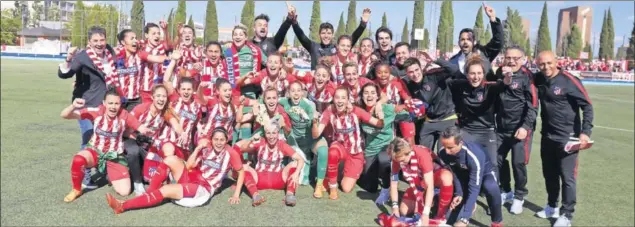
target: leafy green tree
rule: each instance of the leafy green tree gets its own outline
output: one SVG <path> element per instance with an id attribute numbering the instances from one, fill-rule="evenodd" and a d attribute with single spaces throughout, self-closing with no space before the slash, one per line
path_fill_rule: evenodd
<path id="1" fill-rule="evenodd" d="M 75 8 L 75 12 L 73 15 L 71 33 L 71 45 L 77 47 L 83 48 L 86 47 L 88 37 L 86 37 L 87 25 L 84 20 L 86 12 L 85 8 L 82 0 L 76 2 Z"/>
<path id="2" fill-rule="evenodd" d="M 425 4 L 423 0 L 418 0 L 414 2 L 413 19 L 411 31 L 411 37 L 412 45 L 414 49 L 420 49 L 423 45 L 423 40 L 414 41 L 416 29 L 423 29 L 424 27 L 424 6 Z"/>
<path id="3" fill-rule="evenodd" d="M 320 1 L 318 0 L 314 0 L 313 3 L 312 8 L 312 12 L 309 31 L 310 31 L 310 39 L 314 41 L 316 41 L 320 40 L 319 31 L 319 27 L 322 22 L 321 23 L 320 5 Z M 299 42 L 299 40 L 295 39 Z"/>
<path id="4" fill-rule="evenodd" d="M 190 16 L 187 24 L 190 26 L 194 27 L 195 25 L 191 14 Z"/>
<path id="5" fill-rule="evenodd" d="M 241 23 L 247 27 L 247 31 L 248 31 L 247 37 L 252 37 L 254 36 L 254 32 L 252 28 L 253 26 L 255 15 L 255 4 L 254 0 L 247 0 L 244 5 L 242 10 L 241 17 Z"/>
<path id="6" fill-rule="evenodd" d="M 582 35 L 580 30 L 577 25 L 578 24 L 574 24 L 571 28 L 570 34 L 569 34 L 567 42 L 566 55 L 567 56 L 574 59 L 578 59 L 579 57 L 579 53 L 581 52 L 582 48 Z"/>
<path id="7" fill-rule="evenodd" d="M 625 59 L 629 61 L 628 66 L 629 64 L 629 69 L 633 69 L 631 68 L 635 67 L 635 60 L 634 62 L 635 56 L 635 23 L 632 25 L 634 25 L 631 33 L 631 37 L 629 39 L 629 47 L 627 50 L 626 57 Z"/>
<path id="8" fill-rule="evenodd" d="M 14 10 L 10 9 L 5 9 L 1 11 L 1 15 L 3 19 L 0 20 L 0 44 L 14 45 L 16 42 L 17 33 L 20 29 L 20 17 L 13 17 Z"/>
<path id="9" fill-rule="evenodd" d="M 346 30 L 345 28 L 346 34 L 352 34 L 357 27 L 357 22 L 356 11 L 356 1 L 354 0 L 350 0 L 348 8 L 348 14 L 346 25 Z"/>
<path id="10" fill-rule="evenodd" d="M 388 27 L 387 18 L 387 16 L 385 12 L 384 11 L 382 18 L 382 25 L 380 26 L 384 27 Z"/>
<path id="11" fill-rule="evenodd" d="M 339 19 L 336 30 L 335 35 L 336 40 L 338 38 L 342 35 L 345 34 L 345 30 L 346 26 L 345 25 L 343 16 L 343 12 L 342 12 Z"/>
<path id="12" fill-rule="evenodd" d="M 424 32 L 423 47 L 421 48 L 425 49 L 429 49 L 430 40 L 429 33 L 428 29 L 426 28 L 425 27 Z"/>
<path id="13" fill-rule="evenodd" d="M 206 42 L 214 40 L 218 40 L 218 32 L 219 34 L 218 25 L 218 20 L 216 7 L 215 2 L 214 0 L 208 0 L 206 14 L 205 26 L 204 37 L 204 41 Z"/>
<path id="14" fill-rule="evenodd" d="M 608 40 L 609 35 L 607 19 L 607 11 L 604 11 L 604 14 L 602 27 L 600 35 L 600 40 L 598 58 L 602 59 L 606 59 L 607 57 Z"/>
<path id="15" fill-rule="evenodd" d="M 615 30 L 611 10 L 609 7 L 607 16 L 608 36 L 606 45 L 606 55 L 609 59 L 613 59 L 614 55 L 615 45 L 614 39 L 615 41 Z"/>
<path id="16" fill-rule="evenodd" d="M 184 0 L 179 0 L 178 2 L 177 9 L 175 14 L 174 19 L 175 26 L 179 26 L 177 25 L 182 24 L 184 25 L 186 22 L 186 1 Z"/>
<path id="17" fill-rule="evenodd" d="M 550 52 L 552 49 L 551 42 L 551 38 L 548 25 L 548 23 L 547 2 L 545 2 L 543 6 L 541 18 L 539 27 L 537 40 L 536 47 L 536 53 L 549 50 Z"/>
<path id="18" fill-rule="evenodd" d="M 480 44 L 485 44 L 490 40 L 485 40 L 483 39 L 485 35 L 485 27 L 483 21 L 483 8 L 481 5 L 478 10 L 473 29 L 475 33 L 476 40 L 478 40 Z"/>
<path id="19" fill-rule="evenodd" d="M 134 0 L 132 6 L 130 14 L 131 16 L 131 29 L 138 35 L 144 34 L 143 33 L 143 29 L 145 25 L 145 20 L 144 5 L 143 0 Z"/>
<path id="20" fill-rule="evenodd" d="M 39 27 L 40 25 L 40 20 L 41 22 L 44 18 L 43 19 L 44 13 L 44 7 L 41 1 L 39 0 L 35 0 L 32 4 L 33 13 L 32 13 L 30 21 L 31 25 L 31 27 Z"/>
<path id="21" fill-rule="evenodd" d="M 402 32 L 401 41 L 403 42 L 407 42 L 405 43 L 409 42 L 409 38 L 408 25 L 408 19 L 406 18 Z"/>

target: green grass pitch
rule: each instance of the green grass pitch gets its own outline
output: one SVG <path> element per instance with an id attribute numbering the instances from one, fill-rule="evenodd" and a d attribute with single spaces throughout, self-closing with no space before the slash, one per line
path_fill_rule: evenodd
<path id="1" fill-rule="evenodd" d="M 375 196 L 357 190 L 348 194 L 340 193 L 340 201 L 330 201 L 327 196 L 320 200 L 312 198 L 313 188 L 305 186 L 298 189 L 298 205 L 292 208 L 283 206 L 283 191 L 264 191 L 268 201 L 256 209 L 250 205 L 250 198 L 243 192 L 240 205 L 229 205 L 227 201 L 231 194 L 231 190 L 226 190 L 213 198 L 209 205 L 197 208 L 184 208 L 168 202 L 154 208 L 131 211 L 115 216 L 105 201 L 105 192 L 115 192 L 108 186 L 86 193 L 73 203 L 65 204 L 62 199 L 70 190 L 70 164 L 72 156 L 78 152 L 80 140 L 78 122 L 60 119 L 59 112 L 70 103 L 71 85 L 72 79 L 62 80 L 56 76 L 57 62 L 1 59 L 1 226 L 26 225 L 30 226 L 73 225 L 86 226 L 131 225 L 149 226 L 168 225 L 172 226 L 195 225 L 250 226 L 254 225 L 275 226 L 331 226 L 335 225 L 352 226 L 376 226 L 374 219 L 381 211 L 373 202 Z M 592 149 L 581 152 L 578 180 L 578 193 L 574 224 L 588 226 L 633 226 L 634 216 L 634 142 L 634 91 L 633 86 L 611 86 L 585 85 L 594 104 L 595 118 L 592 138 L 596 143 Z M 512 215 L 504 208 L 504 223 L 508 226 L 547 226 L 551 222 L 534 217 L 534 212 L 546 204 L 546 195 L 539 154 L 539 132 L 533 140 L 533 149 L 529 166 L 529 195 L 525 204 L 525 211 L 520 215 Z M 471 223 L 489 225 L 490 221 L 482 205 L 480 205 Z M 480 198 L 480 204 L 487 204 L 484 199 Z"/>

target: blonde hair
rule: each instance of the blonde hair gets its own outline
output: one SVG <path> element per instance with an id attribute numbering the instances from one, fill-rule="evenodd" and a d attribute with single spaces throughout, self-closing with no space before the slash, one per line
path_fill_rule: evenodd
<path id="1" fill-rule="evenodd" d="M 405 152 L 407 151 L 411 151 L 410 144 L 405 139 L 398 137 L 397 137 L 388 145 L 387 149 L 388 153 L 393 157 L 398 157 L 409 154 L 411 152 Z"/>
<path id="2" fill-rule="evenodd" d="M 242 24 L 238 24 L 234 26 L 232 30 L 232 35 L 234 32 L 234 31 L 238 29 L 243 30 L 243 31 L 245 34 L 246 35 L 248 34 L 247 29 L 248 28 L 244 25 Z"/>
<path id="3" fill-rule="evenodd" d="M 469 70 L 472 65 L 479 65 L 483 69 L 483 73 L 487 73 L 485 71 L 485 65 L 484 67 L 485 62 L 481 59 L 480 54 L 476 54 L 474 53 L 470 55 L 464 67 L 464 71 L 466 74 L 469 73 Z"/>

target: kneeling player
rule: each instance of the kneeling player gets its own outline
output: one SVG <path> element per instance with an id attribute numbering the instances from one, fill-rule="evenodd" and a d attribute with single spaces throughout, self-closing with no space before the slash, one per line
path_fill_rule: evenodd
<path id="1" fill-rule="evenodd" d="M 189 158 L 185 165 L 182 160 L 175 156 L 167 156 L 157 169 L 157 173 L 152 178 L 146 194 L 126 201 L 121 201 L 116 199 L 110 194 L 106 195 L 108 203 L 116 214 L 122 213 L 126 210 L 142 208 L 154 206 L 160 204 L 165 198 L 177 200 L 174 202 L 185 207 L 195 207 L 200 206 L 208 201 L 220 186 L 224 177 L 228 172 L 230 167 L 234 170 L 238 172 L 237 187 L 233 195 L 229 200 L 230 204 L 238 204 L 240 201 L 239 197 L 244 178 L 244 173 L 240 157 L 233 147 L 227 146 L 228 136 L 226 129 L 218 127 L 212 133 L 212 144 L 203 143 L 199 144 Z M 168 171 L 172 177 L 174 184 L 161 185 L 168 177 Z"/>
<path id="2" fill-rule="evenodd" d="M 270 189 L 281 190 L 286 189 L 285 203 L 289 206 L 295 206 L 296 202 L 295 192 L 296 188 L 299 184 L 299 175 L 304 165 L 304 159 L 298 154 L 285 141 L 279 140 L 279 132 L 280 126 L 276 123 L 265 126 L 265 139 L 263 140 L 257 135 L 252 139 L 248 145 L 244 146 L 243 150 L 247 152 L 255 152 L 257 157 L 257 163 L 254 168 L 245 165 L 246 172 L 245 183 L 247 190 L 252 197 L 253 201 L 252 205 L 257 206 L 265 202 L 265 198 L 259 194 L 258 190 Z M 291 157 L 294 161 L 283 167 L 282 163 L 285 157 Z"/>
<path id="3" fill-rule="evenodd" d="M 402 138 L 395 138 L 388 147 L 388 152 L 392 159 L 392 180 L 390 188 L 390 196 L 392 203 L 392 211 L 394 216 L 407 215 L 411 215 L 415 213 L 422 215 L 420 225 L 426 226 L 429 224 L 437 225 L 444 224 L 446 220 L 445 215 L 451 201 L 453 193 L 453 176 L 451 171 L 442 167 L 441 165 L 433 162 L 433 153 L 427 148 L 419 145 L 412 147 L 409 142 Z M 401 169 L 403 176 L 410 186 L 405 193 L 400 206 L 398 204 L 398 194 L 399 172 Z M 429 216 L 434 196 L 434 187 L 440 188 L 438 209 L 435 218 L 429 221 Z"/>

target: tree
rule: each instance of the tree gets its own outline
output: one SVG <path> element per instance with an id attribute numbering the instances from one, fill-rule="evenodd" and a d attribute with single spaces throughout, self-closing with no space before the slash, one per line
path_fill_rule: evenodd
<path id="1" fill-rule="evenodd" d="M 319 27 L 321 23 L 320 4 L 319 0 L 314 0 L 313 3 L 312 8 L 312 12 L 309 31 L 310 31 L 310 39 L 315 41 L 320 40 L 319 31 Z M 296 39 L 299 43 L 299 41 L 296 36 Z"/>
<path id="2" fill-rule="evenodd" d="M 606 54 L 609 59 L 613 59 L 614 55 L 615 41 L 614 43 L 615 37 L 615 30 L 613 22 L 612 13 L 611 15 L 611 10 L 609 7 L 607 17 L 608 34 L 606 46 Z"/>
<path id="3" fill-rule="evenodd" d="M 180 24 L 185 24 L 186 22 L 186 1 L 184 0 L 179 0 L 178 3 L 176 12 L 173 21 L 174 19 L 174 23 L 176 27 L 177 26 Z"/>
<path id="4" fill-rule="evenodd" d="M 593 59 L 593 55 L 592 51 L 593 51 L 591 46 L 587 41 L 587 43 L 584 48 L 583 51 L 584 52 L 586 52 L 588 57 L 588 58 L 584 61 L 589 62 Z"/>
<path id="5" fill-rule="evenodd" d="M 428 29 L 426 28 L 425 27 L 424 32 L 423 44 L 422 48 L 425 49 L 429 49 L 430 40 L 429 33 Z"/>
<path id="6" fill-rule="evenodd" d="M 108 25 L 107 34 L 108 39 L 107 40 L 108 43 L 113 44 L 117 43 L 118 24 L 120 13 L 118 9 L 113 5 L 109 5 L 107 8 L 108 14 L 109 16 L 107 20 Z"/>
<path id="7" fill-rule="evenodd" d="M 444 0 L 441 5 L 441 10 L 438 28 L 436 44 L 437 49 L 442 53 L 451 52 L 453 48 L 453 17 L 451 1 L 447 0 Z"/>
<path id="8" fill-rule="evenodd" d="M 85 8 L 81 0 L 76 2 L 75 8 L 75 12 L 73 15 L 71 26 L 71 45 L 77 47 L 83 48 L 87 46 L 86 45 L 88 37 L 86 37 L 87 25 L 84 20 L 85 16 Z"/>
<path id="9" fill-rule="evenodd" d="M 507 17 L 505 23 L 504 30 L 505 28 L 505 33 L 507 37 L 505 41 L 505 47 L 514 46 L 518 46 L 523 47 L 525 46 L 527 34 L 524 31 L 522 23 L 522 19 L 519 14 L 518 10 L 513 10 L 509 7 L 507 7 Z"/>
<path id="10" fill-rule="evenodd" d="M 247 31 L 248 31 L 247 37 L 252 37 L 254 36 L 254 32 L 252 28 L 253 26 L 255 15 L 255 4 L 254 0 L 247 0 L 244 5 L 242 10 L 241 17 L 241 23 L 247 27 Z"/>
<path id="11" fill-rule="evenodd" d="M 194 27 L 195 25 L 191 14 L 190 16 L 187 24 L 190 26 Z"/>
<path id="12" fill-rule="evenodd" d="M 627 52 L 627 48 L 623 46 L 621 47 L 619 47 L 616 54 L 615 59 L 616 60 L 620 60 L 625 59 Z"/>
<path id="13" fill-rule="evenodd" d="M 20 26 L 21 30 L 23 26 L 28 26 L 31 18 L 30 17 L 30 12 L 29 7 L 27 1 L 14 1 L 14 8 L 15 6 L 14 16 L 17 17 L 21 18 L 21 22 Z"/>
<path id="14" fill-rule="evenodd" d="M 582 35 L 580 30 L 577 25 L 578 24 L 574 24 L 571 28 L 571 30 L 567 40 L 566 55 L 567 56 L 573 59 L 578 59 L 579 57 L 579 53 L 581 52 L 582 48 Z"/>
<path id="15" fill-rule="evenodd" d="M 545 2 L 542 11 L 541 19 L 538 32 L 536 45 L 535 52 L 538 53 L 543 51 L 552 50 L 550 32 L 549 33 L 548 21 L 547 6 L 547 2 Z"/>
<path id="16" fill-rule="evenodd" d="M 483 21 L 483 7 L 481 6 L 478 11 L 473 29 L 475 34 L 474 35 L 477 41 L 479 41 L 480 44 L 485 44 L 490 40 L 485 40 L 483 39 L 485 32 L 485 27 Z"/>
<path id="17" fill-rule="evenodd" d="M 626 57 L 625 59 L 628 60 L 629 68 L 630 69 L 634 67 L 635 67 L 635 60 L 634 62 L 635 56 L 635 22 L 633 25 L 632 33 L 631 31 L 631 36 L 629 40 L 629 46 L 627 50 Z"/>
<path id="18" fill-rule="evenodd" d="M 145 25 L 145 20 L 144 5 L 143 0 L 134 0 L 132 6 L 130 13 L 131 17 L 131 29 L 138 35 L 144 34 L 143 33 L 143 28 Z"/>
<path id="19" fill-rule="evenodd" d="M 408 24 L 408 19 L 406 18 L 402 32 L 401 41 L 404 42 L 408 43 L 409 41 Z"/>
<path id="20" fill-rule="evenodd" d="M 600 40 L 598 58 L 601 59 L 606 59 L 607 57 L 607 52 L 608 32 L 607 16 L 607 12 L 605 11 L 604 10 L 604 14 L 602 27 L 600 35 Z"/>
<path id="21" fill-rule="evenodd" d="M 58 5 L 56 4 L 51 4 L 49 8 L 48 12 L 44 12 L 46 13 L 46 20 L 51 21 L 59 21 L 60 19 L 60 9 Z"/>
<path id="22" fill-rule="evenodd" d="M 298 38 L 296 37 L 294 37 L 294 41 L 293 46 L 297 48 L 302 46 L 301 45 L 301 44 Z"/>
<path id="23" fill-rule="evenodd" d="M 335 36 L 334 36 L 336 39 L 340 37 L 341 35 L 345 34 L 345 25 L 343 16 L 343 12 L 342 12 L 339 19 L 335 33 Z"/>
<path id="24" fill-rule="evenodd" d="M 492 35 L 490 25 L 491 24 L 487 24 L 487 26 L 481 40 L 485 41 L 480 43 L 484 45 L 489 42 L 490 39 L 491 41 Z"/>
<path id="25" fill-rule="evenodd" d="M 384 11 L 382 18 L 382 25 L 380 26 L 384 27 L 388 27 L 387 20 L 387 16 L 385 12 Z"/>
<path id="26" fill-rule="evenodd" d="M 204 40 L 206 42 L 214 40 L 218 40 L 218 21 L 216 8 L 215 1 L 211 0 L 208 0 L 207 6 L 205 23 Z"/>
<path id="27" fill-rule="evenodd" d="M 168 26 L 169 36 L 168 38 L 172 40 L 176 37 L 177 34 L 175 33 L 176 27 L 175 23 L 174 22 L 174 10 L 172 7 L 168 15 L 167 26 Z"/>
<path id="28" fill-rule="evenodd" d="M 17 37 L 17 33 L 20 29 L 20 17 L 13 17 L 14 10 L 10 9 L 3 9 L 1 13 L 2 20 L 0 20 L 0 44 L 14 45 Z"/>
<path id="29" fill-rule="evenodd" d="M 414 41 L 416 29 L 423 29 L 424 27 L 424 5 L 425 5 L 423 0 L 417 0 L 414 4 L 412 28 L 410 32 L 411 32 L 411 35 L 412 45 L 414 49 L 421 49 L 423 45 L 423 40 Z"/>
<path id="30" fill-rule="evenodd" d="M 355 13 L 356 7 L 356 1 L 354 0 L 349 1 L 348 14 L 346 25 L 346 29 L 345 30 L 346 34 L 352 34 L 357 27 L 357 23 L 356 12 Z"/>
<path id="31" fill-rule="evenodd" d="M 532 56 L 530 40 L 531 39 L 527 38 L 524 46 L 523 47 L 524 50 L 527 56 Z"/>
<path id="32" fill-rule="evenodd" d="M 30 22 L 31 27 L 39 27 L 40 21 L 41 21 L 45 18 L 43 18 L 44 14 L 44 7 L 40 0 L 34 0 L 32 4 L 33 13 L 32 13 Z"/>

